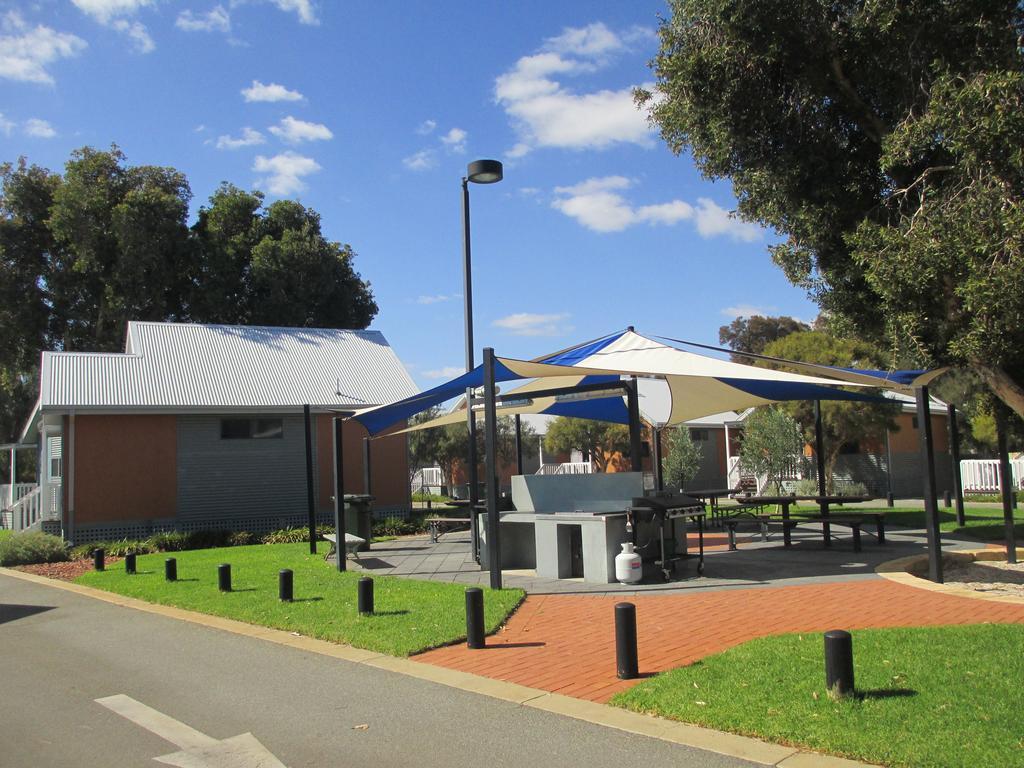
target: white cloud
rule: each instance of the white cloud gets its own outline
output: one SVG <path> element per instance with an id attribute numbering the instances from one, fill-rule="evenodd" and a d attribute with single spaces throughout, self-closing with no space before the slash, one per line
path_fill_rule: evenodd
<path id="1" fill-rule="evenodd" d="M 271 0 L 280 10 L 288 12 L 293 11 L 297 13 L 300 23 L 310 25 L 315 25 L 319 24 L 313 3 L 309 0 Z"/>
<path id="2" fill-rule="evenodd" d="M 190 10 L 183 10 L 176 19 L 175 26 L 183 31 L 196 32 L 208 32 L 219 31 L 225 33 L 230 32 L 230 15 L 228 10 L 218 4 L 209 11 L 203 14 L 194 13 Z"/>
<path id="3" fill-rule="evenodd" d="M 446 366 L 440 369 L 429 370 L 423 371 L 422 375 L 428 379 L 452 379 L 465 373 L 465 368 L 461 368 L 456 366 Z"/>
<path id="4" fill-rule="evenodd" d="M 437 125 L 436 121 L 428 119 L 426 120 L 417 127 L 416 132 L 421 135 L 427 135 L 431 133 L 436 129 Z"/>
<path id="5" fill-rule="evenodd" d="M 525 336 L 558 336 L 573 330 L 573 327 L 564 323 L 570 316 L 569 313 L 544 314 L 524 313 L 515 313 L 494 321 L 493 325 L 509 332 L 514 335 Z"/>
<path id="6" fill-rule="evenodd" d="M 468 134 L 465 130 L 455 127 L 453 127 L 449 132 L 440 138 L 440 141 L 450 150 L 457 153 L 461 153 L 465 152 L 465 145 Z"/>
<path id="7" fill-rule="evenodd" d="M 6 136 L 10 136 L 17 123 L 7 119 L 1 112 L 0 114 L 0 133 L 2 133 Z"/>
<path id="8" fill-rule="evenodd" d="M 36 118 L 31 118 L 24 123 L 24 133 L 28 136 L 38 138 L 54 138 L 57 134 L 56 130 L 52 127 L 48 121 Z"/>
<path id="9" fill-rule="evenodd" d="M 723 235 L 735 240 L 753 242 L 762 238 L 762 231 L 759 227 L 739 220 L 708 198 L 699 198 L 696 206 L 677 199 L 668 202 L 634 207 L 620 192 L 632 188 L 632 182 L 622 175 L 589 179 L 573 186 L 555 187 L 552 207 L 573 218 L 588 229 L 601 233 L 621 231 L 639 224 L 672 226 L 681 221 L 692 220 L 700 236 L 706 239 Z"/>
<path id="10" fill-rule="evenodd" d="M 0 77 L 22 82 L 52 84 L 55 80 L 47 70 L 47 66 L 61 59 L 76 56 L 88 46 L 85 41 L 71 33 L 62 33 L 41 24 L 31 29 L 18 12 L 11 11 L 3 16 L 2 29 L 8 34 L 0 36 Z"/>
<path id="11" fill-rule="evenodd" d="M 423 171 L 431 169 L 437 166 L 437 156 L 435 151 L 430 149 L 417 152 L 410 156 L 403 158 L 402 163 L 407 169 L 415 171 Z"/>
<path id="12" fill-rule="evenodd" d="M 242 129 L 241 137 L 234 138 L 229 135 L 223 135 L 219 136 L 216 142 L 216 148 L 220 149 L 233 150 L 245 147 L 260 145 L 266 142 L 263 134 L 247 126 Z"/>
<path id="13" fill-rule="evenodd" d="M 204 124 L 199 124 L 194 128 L 194 132 L 199 133 L 205 132 L 207 128 L 208 127 Z"/>
<path id="14" fill-rule="evenodd" d="M 72 0 L 73 4 L 83 12 L 91 16 L 102 24 L 107 24 L 116 17 L 132 15 L 142 8 L 153 4 L 153 0 Z"/>
<path id="15" fill-rule="evenodd" d="M 444 302 L 451 300 L 454 297 L 450 295 L 421 295 L 416 299 L 416 303 L 424 305 L 429 305 Z"/>
<path id="16" fill-rule="evenodd" d="M 128 36 L 131 40 L 135 48 L 136 52 L 145 54 L 155 50 L 155 44 L 144 25 L 137 21 L 130 21 L 120 19 L 112 22 L 111 26 L 116 30 Z"/>
<path id="17" fill-rule="evenodd" d="M 281 120 L 277 126 L 270 127 L 269 131 L 283 141 L 290 144 L 297 144 L 307 141 L 328 140 L 333 138 L 333 133 L 323 124 L 302 121 L 291 116 L 287 116 Z"/>
<path id="18" fill-rule="evenodd" d="M 705 198 L 698 198 L 698 206 L 696 210 L 696 222 L 698 231 L 702 237 L 707 238 L 725 234 L 734 240 L 753 242 L 762 238 L 762 230 L 756 225 L 742 221 L 709 199 Z"/>
<path id="19" fill-rule="evenodd" d="M 266 173 L 270 175 L 258 181 L 258 186 L 265 186 L 268 192 L 277 195 L 288 195 L 302 190 L 306 187 L 301 178 L 319 171 L 321 167 L 314 159 L 300 155 L 292 151 L 288 151 L 269 158 L 259 155 L 255 158 L 253 170 L 259 173 Z"/>
<path id="20" fill-rule="evenodd" d="M 296 91 L 288 89 L 284 86 L 276 83 L 264 84 L 256 79 L 249 88 L 242 89 L 241 93 L 246 102 L 266 102 L 299 101 L 304 98 L 302 94 Z"/>
<path id="21" fill-rule="evenodd" d="M 734 319 L 741 317 L 749 317 L 757 315 L 762 316 L 771 316 L 777 311 L 777 307 L 773 306 L 763 306 L 761 307 L 745 304 L 722 308 L 719 312 L 723 315 Z"/>
<path id="22" fill-rule="evenodd" d="M 595 72 L 606 66 L 610 55 L 626 48 L 625 38 L 599 23 L 581 28 L 568 28 L 559 36 L 547 40 L 541 52 L 520 58 L 513 69 L 499 76 L 495 82 L 495 98 L 508 114 L 519 137 L 517 144 L 506 153 L 510 158 L 521 157 L 533 149 L 543 147 L 574 149 L 603 149 L 621 143 L 653 146 L 652 131 L 645 115 L 634 104 L 632 86 L 616 90 L 608 89 L 579 94 L 564 85 L 555 77 Z M 635 38 L 635 33 L 630 31 L 630 39 Z"/>

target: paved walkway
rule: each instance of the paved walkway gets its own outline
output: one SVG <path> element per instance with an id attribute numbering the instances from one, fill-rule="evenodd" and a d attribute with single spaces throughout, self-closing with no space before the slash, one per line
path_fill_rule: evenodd
<path id="1" fill-rule="evenodd" d="M 677 667 L 758 637 L 793 632 L 820 632 L 835 628 L 850 629 L 999 622 L 1024 624 L 1024 605 L 992 602 L 953 596 L 910 587 L 876 577 L 827 583 L 751 589 L 707 590 L 689 594 L 639 595 L 630 599 L 637 606 L 638 648 L 641 674 L 650 674 Z M 621 599 L 613 596 L 530 595 L 500 633 L 488 639 L 489 648 L 470 652 L 464 645 L 446 647 L 419 655 L 416 660 L 602 703 L 637 681 L 618 681 L 615 670 L 613 606 Z"/>

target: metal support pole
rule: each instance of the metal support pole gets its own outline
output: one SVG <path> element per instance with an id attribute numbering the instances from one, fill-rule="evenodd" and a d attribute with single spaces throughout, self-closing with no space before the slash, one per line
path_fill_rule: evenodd
<path id="1" fill-rule="evenodd" d="M 617 675 L 618 679 L 634 679 L 639 676 L 638 667 L 637 634 L 636 609 L 634 604 L 623 602 L 615 605 L 614 613 L 615 618 L 616 658 Z"/>
<path id="2" fill-rule="evenodd" d="M 1006 413 L 1003 407 L 997 404 L 996 411 L 997 442 L 999 458 L 999 477 L 1004 519 L 1006 558 L 1008 563 L 1017 563 L 1013 508 L 1012 500 L 1015 493 L 1012 480 L 1012 473 L 1008 454 Z"/>
<path id="3" fill-rule="evenodd" d="M 471 649 L 480 649 L 485 648 L 483 591 L 479 588 L 474 587 L 467 589 L 465 593 L 466 609 L 467 647 Z"/>
<path id="4" fill-rule="evenodd" d="M 177 569 L 176 558 L 171 557 L 165 559 L 165 580 L 173 582 L 177 580 Z"/>
<path id="5" fill-rule="evenodd" d="M 887 427 L 885 434 L 886 442 L 887 468 L 887 498 L 894 498 L 893 481 L 893 464 L 890 432 Z M 889 506 L 893 506 L 890 502 Z"/>
<path id="6" fill-rule="evenodd" d="M 484 348 L 484 394 L 485 426 L 485 452 L 487 495 L 487 542 L 491 589 L 502 589 L 501 556 L 499 525 L 500 521 L 497 500 L 498 495 L 497 460 L 497 432 L 495 370 L 495 361 L 493 348 Z"/>
<path id="7" fill-rule="evenodd" d="M 629 419 L 630 455 L 632 472 L 642 472 L 642 450 L 641 429 L 637 382 L 634 376 L 627 383 L 627 403 Z"/>
<path id="8" fill-rule="evenodd" d="M 371 443 L 370 438 L 363 438 L 363 482 L 364 494 L 371 495 L 372 491 L 372 486 Z"/>
<path id="9" fill-rule="evenodd" d="M 814 404 L 815 432 L 815 454 L 818 485 L 818 495 L 824 497 L 827 492 L 827 481 L 825 471 L 823 422 L 820 401 L 815 399 Z M 824 546 L 831 547 L 830 526 L 828 522 L 822 522 Z M 823 518 L 829 517 L 829 504 L 823 500 L 819 502 L 820 513 Z"/>
<path id="10" fill-rule="evenodd" d="M 961 471 L 960 464 L 960 439 L 957 418 L 957 411 L 954 405 L 949 404 L 947 408 L 949 427 L 950 451 L 951 456 L 953 489 L 956 511 L 956 518 L 958 527 L 964 527 L 966 524 Z"/>
<path id="11" fill-rule="evenodd" d="M 830 698 L 840 698 L 854 694 L 854 672 L 852 642 L 852 637 L 849 632 L 841 630 L 833 630 L 824 633 L 824 646 L 826 681 L 826 687 Z"/>
<path id="12" fill-rule="evenodd" d="M 293 571 L 289 569 L 283 569 L 279 571 L 279 600 L 285 602 L 293 602 Z"/>
<path id="13" fill-rule="evenodd" d="M 310 546 L 310 554 L 317 554 L 316 533 L 316 524 L 313 470 L 311 424 L 310 406 L 307 404 L 303 406 L 305 439 L 305 455 L 308 523 Z"/>
<path id="14" fill-rule="evenodd" d="M 369 577 L 361 577 L 357 583 L 357 607 L 359 615 L 372 615 L 374 612 L 374 586 L 373 579 Z"/>
<path id="15" fill-rule="evenodd" d="M 515 447 L 517 474 L 522 476 L 523 472 L 523 454 L 522 443 L 521 420 L 520 414 L 515 414 L 514 418 L 515 432 Z"/>
<path id="16" fill-rule="evenodd" d="M 468 177 L 463 177 L 462 182 L 463 210 L 464 308 L 466 367 L 467 372 L 474 370 L 474 352 L 471 251 L 470 202 L 469 196 Z M 472 550 L 478 562 L 479 535 L 475 508 L 479 500 L 477 466 L 476 423 L 472 407 L 473 403 L 473 388 L 468 388 L 466 392 L 468 443 L 467 470 L 468 496 L 470 513 Z"/>
<path id="17" fill-rule="evenodd" d="M 933 447 L 928 386 L 916 387 L 916 404 L 923 483 L 923 491 L 929 563 L 929 579 L 936 583 L 943 583 L 943 571 L 941 551 L 941 538 L 936 491 Z"/>
<path id="18" fill-rule="evenodd" d="M 652 453 L 655 488 L 658 491 L 662 491 L 664 487 L 662 460 L 661 437 L 661 429 L 652 425 L 651 427 L 652 437 Z"/>
<path id="19" fill-rule="evenodd" d="M 339 417 L 334 417 L 334 524 L 336 540 L 335 552 L 337 570 L 342 572 L 346 570 L 345 545 L 345 515 L 343 461 L 343 420 Z"/>

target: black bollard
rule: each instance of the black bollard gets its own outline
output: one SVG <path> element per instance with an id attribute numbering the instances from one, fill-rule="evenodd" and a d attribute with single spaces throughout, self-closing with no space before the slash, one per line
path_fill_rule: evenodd
<path id="1" fill-rule="evenodd" d="M 889 492 L 886 497 L 887 502 L 887 506 L 890 508 L 894 507 L 894 494 L 891 492 Z"/>
<path id="2" fill-rule="evenodd" d="M 824 634 L 826 685 L 830 697 L 837 699 L 854 694 L 854 672 L 852 642 L 852 637 L 849 632 L 841 630 L 831 630 Z"/>
<path id="3" fill-rule="evenodd" d="M 617 675 L 619 679 L 634 679 L 638 677 L 637 627 L 635 605 L 631 603 L 617 603 L 615 607 L 615 626 Z"/>
<path id="4" fill-rule="evenodd" d="M 95 570 L 100 571 L 105 571 L 105 550 L 102 548 L 98 548 L 93 551 L 94 565 Z"/>
<path id="5" fill-rule="evenodd" d="M 943 502 L 945 508 L 950 508 L 952 505 L 951 493 L 949 490 L 945 490 L 943 496 Z"/>
<path id="6" fill-rule="evenodd" d="M 125 555 L 124 561 L 125 563 L 125 570 L 127 574 L 136 574 L 136 555 L 134 552 L 130 552 Z"/>
<path id="7" fill-rule="evenodd" d="M 466 603 L 467 647 L 471 649 L 481 649 L 485 648 L 483 591 L 479 588 L 468 588 L 465 593 Z"/>
<path id="8" fill-rule="evenodd" d="M 357 595 L 358 613 L 361 615 L 372 615 L 374 612 L 374 602 L 373 579 L 369 577 L 363 577 L 358 580 L 357 587 Z"/>
<path id="9" fill-rule="evenodd" d="M 285 602 L 293 602 L 293 571 L 289 569 L 283 569 L 279 571 L 279 600 Z"/>
<path id="10" fill-rule="evenodd" d="M 229 592 L 232 590 L 231 581 L 231 568 L 230 564 L 221 564 L 217 566 L 218 574 L 218 583 L 220 591 L 225 592 Z"/>
<path id="11" fill-rule="evenodd" d="M 177 569 L 176 558 L 165 558 L 165 581 L 177 581 Z"/>

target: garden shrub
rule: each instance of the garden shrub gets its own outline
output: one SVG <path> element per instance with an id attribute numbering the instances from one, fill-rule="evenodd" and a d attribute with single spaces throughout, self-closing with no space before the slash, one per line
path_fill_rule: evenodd
<path id="1" fill-rule="evenodd" d="M 407 519 L 390 517 L 374 522 L 372 529 L 372 536 L 396 536 L 418 534 L 426 531 L 426 527 L 425 518 L 421 516 L 415 516 Z"/>
<path id="2" fill-rule="evenodd" d="M 259 543 L 259 540 L 257 536 L 251 532 L 247 531 L 237 531 L 230 534 L 229 539 L 229 546 L 245 546 Z"/>
<path id="3" fill-rule="evenodd" d="M 60 537 L 36 531 L 18 532 L 0 542 L 0 566 L 26 565 L 31 564 L 61 562 L 68 560 L 69 556 L 66 544 Z"/>
<path id="4" fill-rule="evenodd" d="M 156 533 L 147 540 L 147 545 L 151 547 L 154 551 L 170 552 L 184 550 L 189 548 L 189 535 L 183 532 L 177 531 Z"/>
<path id="5" fill-rule="evenodd" d="M 274 531 L 263 536 L 261 540 L 264 544 L 299 543 L 309 541 L 308 531 L 308 527 L 290 527 Z M 321 526 L 316 529 L 317 537 L 321 537 L 325 534 L 331 534 L 335 533 L 333 527 Z"/>

